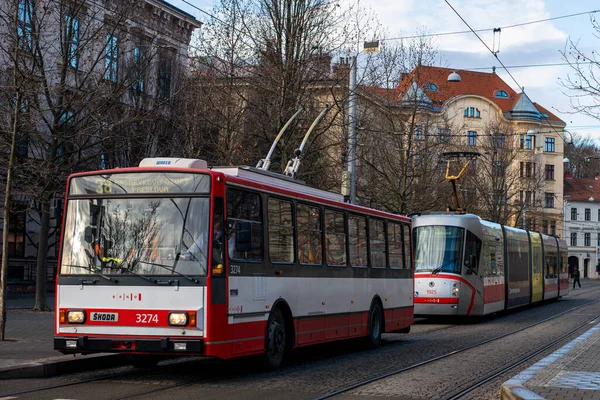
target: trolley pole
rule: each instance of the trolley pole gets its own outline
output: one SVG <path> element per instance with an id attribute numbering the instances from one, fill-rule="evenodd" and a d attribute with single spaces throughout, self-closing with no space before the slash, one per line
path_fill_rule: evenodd
<path id="1" fill-rule="evenodd" d="M 348 112 L 348 157 L 347 162 L 348 178 L 350 182 L 349 195 L 351 204 L 356 204 L 356 147 L 357 143 L 356 132 L 356 83 L 357 75 L 356 56 L 352 56 L 350 59 L 351 66 L 350 73 L 349 89 Z"/>

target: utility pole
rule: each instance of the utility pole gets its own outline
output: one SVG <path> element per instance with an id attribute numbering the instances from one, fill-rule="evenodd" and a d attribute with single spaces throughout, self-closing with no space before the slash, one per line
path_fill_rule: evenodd
<path id="1" fill-rule="evenodd" d="M 348 112 L 348 155 L 347 164 L 348 178 L 350 182 L 349 199 L 351 204 L 356 204 L 356 134 L 356 85 L 357 75 L 356 56 L 352 56 L 350 59 L 350 74 L 349 89 Z"/>

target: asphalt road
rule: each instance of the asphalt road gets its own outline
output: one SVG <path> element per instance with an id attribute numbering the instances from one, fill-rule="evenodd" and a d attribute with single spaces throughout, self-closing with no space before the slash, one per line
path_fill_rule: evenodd
<path id="1" fill-rule="evenodd" d="M 418 320 L 410 334 L 386 334 L 381 348 L 371 351 L 363 350 L 358 341 L 348 341 L 305 349 L 296 352 L 285 367 L 276 372 L 261 372 L 257 370 L 257 361 L 253 358 L 226 362 L 192 359 L 167 360 L 153 370 L 138 370 L 131 367 L 121 367 L 44 379 L 10 380 L 0 381 L 0 398 L 17 392 L 32 391 L 28 393 L 13 395 L 19 399 L 110 399 L 133 398 L 160 399 L 168 398 L 187 399 L 311 399 L 359 381 L 436 357 L 527 326 L 599 298 L 600 282 L 588 282 L 583 289 L 577 289 L 564 299 L 480 320 Z M 600 301 L 564 314 L 555 319 L 507 337 L 397 375 L 363 386 L 337 398 L 368 399 L 385 397 L 404 399 L 436 399 L 445 398 L 509 364 L 541 345 L 550 341 L 594 316 L 600 314 Z M 464 397 L 476 399 L 498 399 L 501 383 L 549 353 L 551 349 L 545 353 L 495 379 Z M 57 385 L 65 386 L 46 390 L 37 389 Z"/>

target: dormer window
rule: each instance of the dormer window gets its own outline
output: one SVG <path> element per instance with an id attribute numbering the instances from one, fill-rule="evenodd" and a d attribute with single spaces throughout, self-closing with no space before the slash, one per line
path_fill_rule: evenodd
<path id="1" fill-rule="evenodd" d="M 503 90 L 500 89 L 495 92 L 494 97 L 501 98 L 507 98 L 509 97 L 507 92 L 504 90 Z"/>
<path id="2" fill-rule="evenodd" d="M 425 85 L 424 90 L 427 91 L 432 92 L 436 92 L 438 91 L 438 87 L 436 85 L 432 83 L 429 83 Z"/>
<path id="3" fill-rule="evenodd" d="M 474 107 L 468 107 L 464 109 L 464 117 L 475 118 L 480 118 L 480 110 Z"/>

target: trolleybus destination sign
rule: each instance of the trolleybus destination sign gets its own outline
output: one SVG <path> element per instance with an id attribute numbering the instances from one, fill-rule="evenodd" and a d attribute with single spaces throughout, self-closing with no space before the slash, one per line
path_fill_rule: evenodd
<path id="1" fill-rule="evenodd" d="M 101 194 L 105 195 L 130 194 L 157 194 L 180 193 L 204 193 L 208 194 L 210 191 L 210 176 L 206 174 L 198 174 L 164 173 L 142 173 L 128 174 L 130 173 L 96 175 L 75 177 L 71 179 L 69 195 L 94 195 Z"/>

